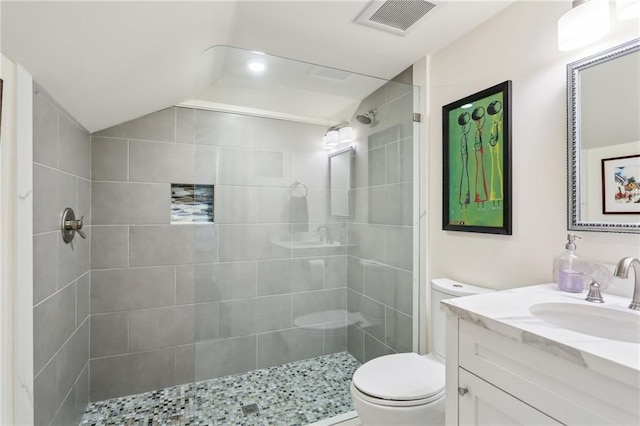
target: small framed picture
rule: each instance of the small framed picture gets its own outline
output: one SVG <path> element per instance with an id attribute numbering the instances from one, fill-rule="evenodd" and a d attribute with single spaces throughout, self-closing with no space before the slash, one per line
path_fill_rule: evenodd
<path id="1" fill-rule="evenodd" d="M 601 160 L 602 178 L 602 198 L 603 214 L 636 214 L 640 213 L 640 154 L 636 154 L 620 157 L 606 158 Z"/>

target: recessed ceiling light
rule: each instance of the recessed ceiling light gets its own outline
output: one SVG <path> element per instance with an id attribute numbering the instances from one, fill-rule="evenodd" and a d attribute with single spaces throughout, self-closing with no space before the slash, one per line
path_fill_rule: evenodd
<path id="1" fill-rule="evenodd" d="M 260 61 L 254 60 L 248 62 L 247 66 L 248 66 L 249 70 L 255 73 L 261 73 L 265 71 L 266 67 L 265 63 Z"/>

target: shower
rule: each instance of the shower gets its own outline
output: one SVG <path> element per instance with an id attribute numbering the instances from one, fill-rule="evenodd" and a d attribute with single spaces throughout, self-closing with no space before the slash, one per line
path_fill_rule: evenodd
<path id="1" fill-rule="evenodd" d="M 413 189 L 419 185 L 413 159 L 420 151 L 409 114 L 377 114 L 377 109 L 410 111 L 416 95 L 414 86 L 347 72 L 350 86 L 308 73 L 317 66 L 268 55 L 258 55 L 267 67 L 259 77 L 247 72 L 241 81 L 236 70 L 244 69 L 257 53 L 227 46 L 215 46 L 203 54 L 203 62 L 217 64 L 214 72 L 198 81 L 191 100 L 92 134 L 90 161 L 105 165 L 113 150 L 121 154 L 105 170 L 95 168 L 85 189 L 91 204 L 91 250 L 86 261 L 93 268 L 84 282 L 73 276 L 68 289 L 59 292 L 71 302 L 82 301 L 91 309 L 82 332 L 90 351 L 84 353 L 86 400 L 90 402 L 82 417 L 64 424 L 101 425 L 136 422 L 228 424 L 308 424 L 355 414 L 350 392 L 351 377 L 359 365 L 382 354 L 416 350 L 420 342 L 413 294 L 419 282 L 413 247 L 417 211 L 413 212 Z M 37 358 L 42 377 L 56 377 L 58 347 Z M 322 144 L 329 126 L 346 145 L 328 153 Z M 54 296 L 34 307 L 35 321 L 46 323 L 49 303 L 58 303 Z M 62 401 L 48 411 L 38 408 L 36 425 L 52 423 Z M 36 408 L 49 399 L 46 386 L 36 394 Z M 38 182 L 45 182 L 51 171 L 36 164 Z M 348 131 L 355 118 L 366 126 Z M 58 211 L 49 221 L 59 227 Z M 35 108 L 45 109 L 48 102 L 35 102 Z M 115 214 L 126 204 L 128 215 Z M 82 372 L 74 372 L 69 389 Z M 48 227 L 36 242 L 49 237 Z M 338 196 L 344 209 L 335 209 Z M 283 88 L 282 81 L 297 83 Z"/>
<path id="2" fill-rule="evenodd" d="M 356 117 L 357 121 L 361 123 L 361 124 L 368 125 L 372 124 L 374 120 L 377 113 L 377 109 L 372 109 L 367 112 L 368 113 L 362 114 L 360 114 L 356 115 Z"/>

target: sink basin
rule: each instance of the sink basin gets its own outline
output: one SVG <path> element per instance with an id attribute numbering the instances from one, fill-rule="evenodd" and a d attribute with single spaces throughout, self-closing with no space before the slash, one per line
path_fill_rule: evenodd
<path id="1" fill-rule="evenodd" d="M 565 303 L 541 303 L 530 306 L 529 310 L 534 316 L 550 324 L 584 334 L 607 339 L 635 343 L 640 343 L 640 314 L 633 311 L 622 311 L 599 306 Z"/>
<path id="2" fill-rule="evenodd" d="M 302 240 L 304 241 L 291 241 L 291 247 L 301 247 L 305 248 L 310 247 L 327 247 L 335 245 L 333 244 L 322 241 L 306 241 Z"/>

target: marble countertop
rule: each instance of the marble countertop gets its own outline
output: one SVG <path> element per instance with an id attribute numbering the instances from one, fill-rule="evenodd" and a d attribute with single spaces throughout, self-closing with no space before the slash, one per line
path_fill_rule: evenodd
<path id="1" fill-rule="evenodd" d="M 585 293 L 569 293 L 558 291 L 555 284 L 541 284 L 532 286 L 444 300 L 440 306 L 444 311 L 515 340 L 539 349 L 606 375 L 635 387 L 640 388 L 640 344 L 606 339 L 579 333 L 553 325 L 535 317 L 528 309 L 534 304 L 554 302 L 582 304 L 593 306 L 593 303 L 584 301 Z M 628 309 L 630 298 L 603 293 L 605 303 L 597 306 L 638 314 L 640 322 L 640 312 Z"/>

